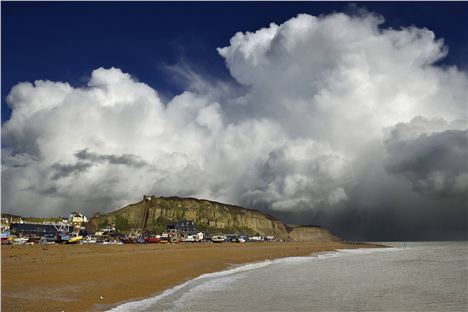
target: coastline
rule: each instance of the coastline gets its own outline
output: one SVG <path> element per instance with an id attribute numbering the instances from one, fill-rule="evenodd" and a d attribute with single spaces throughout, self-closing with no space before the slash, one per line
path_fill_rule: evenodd
<path id="1" fill-rule="evenodd" d="M 222 271 L 234 266 L 272 259 L 309 255 L 313 253 L 331 251 L 338 249 L 384 247 L 376 244 L 329 242 L 270 242 L 264 243 L 229 244 L 177 244 L 165 245 L 157 244 L 135 245 L 62 245 L 2 246 L 2 277 L 2 294 L 1 311 L 104 311 L 123 303 L 148 298 L 204 274 Z"/>

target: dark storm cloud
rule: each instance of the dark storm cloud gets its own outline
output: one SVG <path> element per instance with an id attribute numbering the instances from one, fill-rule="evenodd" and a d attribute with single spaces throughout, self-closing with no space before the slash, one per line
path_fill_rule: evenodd
<path id="1" fill-rule="evenodd" d="M 86 170 L 92 166 L 92 164 L 90 163 L 82 162 L 78 162 L 75 164 L 54 164 L 51 168 L 54 172 L 54 173 L 51 178 L 52 180 L 56 180 L 62 178 L 67 177 L 73 174 L 79 174 L 86 171 Z"/>
<path id="2" fill-rule="evenodd" d="M 452 130 L 448 130 L 443 132 L 430 134 L 430 135 L 423 134 L 413 139 L 399 140 L 393 131 L 390 138 L 385 141 L 388 154 L 386 168 L 390 173 L 395 174 L 402 175 L 412 182 L 413 188 L 417 191 L 427 195 L 444 196 L 446 197 L 455 195 L 466 196 L 466 187 L 468 151 L 467 140 L 468 131 Z"/>
<path id="3" fill-rule="evenodd" d="M 76 158 L 83 161 L 87 161 L 95 163 L 109 162 L 110 164 L 119 165 L 123 165 L 135 167 L 139 168 L 148 164 L 142 160 L 137 156 L 128 154 L 120 155 L 119 156 L 115 155 L 99 154 L 90 152 L 86 149 L 80 151 L 75 154 Z"/>
<path id="4" fill-rule="evenodd" d="M 63 164 L 57 163 L 51 166 L 51 170 L 55 173 L 51 177 L 52 180 L 56 180 L 58 179 L 67 177 L 73 174 L 79 174 L 85 172 L 94 165 L 106 162 L 110 164 L 117 165 L 122 165 L 139 168 L 145 166 L 146 163 L 134 155 L 126 154 L 118 156 L 114 155 L 102 155 L 95 153 L 89 152 L 86 148 L 74 154 L 79 161 L 74 164 Z"/>

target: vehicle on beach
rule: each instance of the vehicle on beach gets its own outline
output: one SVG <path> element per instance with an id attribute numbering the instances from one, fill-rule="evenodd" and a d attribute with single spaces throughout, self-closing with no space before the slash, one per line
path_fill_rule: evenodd
<path id="1" fill-rule="evenodd" d="M 135 238 L 135 243 L 140 244 L 144 244 L 145 242 L 144 238 L 140 236 L 140 237 Z"/>
<path id="2" fill-rule="evenodd" d="M 224 235 L 225 241 L 226 242 L 230 243 L 237 242 L 238 236 L 237 234 L 226 234 L 228 235 Z"/>
<path id="3" fill-rule="evenodd" d="M 125 244 L 142 244 L 146 243 L 145 239 L 144 238 L 140 236 L 141 237 L 124 238 L 120 238 L 120 241 Z"/>
<path id="4" fill-rule="evenodd" d="M 38 241 L 37 239 L 37 243 L 42 244 L 51 244 L 55 243 L 57 238 L 54 235 L 47 233 L 46 234 L 40 237 Z"/>
<path id="5" fill-rule="evenodd" d="M 188 243 L 197 242 L 196 236 L 194 235 L 189 235 L 183 239 L 183 243 L 184 242 Z"/>
<path id="6" fill-rule="evenodd" d="M 19 237 L 17 238 L 13 238 L 12 243 L 14 245 L 22 245 L 26 244 L 26 243 L 28 240 L 28 238 L 23 237 Z"/>
<path id="7" fill-rule="evenodd" d="M 67 233 L 60 233 L 58 236 L 57 241 L 61 243 L 65 243 L 72 238 L 72 235 Z"/>
<path id="8" fill-rule="evenodd" d="M 198 232 L 200 233 L 189 235 L 188 235 L 181 241 L 185 242 L 189 242 L 190 243 L 195 242 L 199 242 L 203 241 L 204 237 L 204 234 L 202 232 Z"/>
<path id="9" fill-rule="evenodd" d="M 225 238 L 226 240 L 225 236 L 219 235 L 215 235 L 217 236 L 212 236 L 211 239 L 212 242 L 215 243 L 220 243 L 225 242 Z"/>
<path id="10" fill-rule="evenodd" d="M 264 238 L 261 236 L 253 236 L 249 238 L 249 241 L 258 242 L 264 241 Z"/>
<path id="11" fill-rule="evenodd" d="M 85 237 L 84 237 L 82 241 L 80 242 L 83 244 L 96 244 L 97 242 L 97 241 L 96 237 L 93 237 L 89 235 Z"/>
<path id="12" fill-rule="evenodd" d="M 55 244 L 55 239 L 50 239 L 50 238 L 46 236 L 42 236 L 37 243 L 42 244 Z"/>
<path id="13" fill-rule="evenodd" d="M 160 237 L 160 243 L 168 243 L 169 241 L 169 234 L 167 233 L 163 233 Z"/>

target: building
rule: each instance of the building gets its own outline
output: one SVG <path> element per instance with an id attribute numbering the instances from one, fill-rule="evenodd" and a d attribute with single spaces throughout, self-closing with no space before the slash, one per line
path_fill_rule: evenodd
<path id="1" fill-rule="evenodd" d="M 9 230 L 10 224 L 10 220 L 7 218 L 1 218 L 1 232 L 3 232 Z"/>
<path id="2" fill-rule="evenodd" d="M 80 213 L 76 212 L 72 212 L 70 215 L 69 220 L 73 225 L 80 225 L 88 221 L 87 217 Z"/>
<path id="3" fill-rule="evenodd" d="M 30 237 L 34 236 L 38 237 L 45 236 L 56 236 L 57 234 L 73 232 L 74 226 L 67 224 L 58 224 L 60 223 L 55 224 L 51 223 L 50 224 L 40 223 L 30 223 L 25 222 L 21 223 L 10 223 L 10 233 L 13 235 Z"/>
<path id="4" fill-rule="evenodd" d="M 168 230 L 174 229 L 180 232 L 182 232 L 188 235 L 194 235 L 198 233 L 199 232 L 198 230 L 195 222 L 191 220 L 182 220 L 173 224 L 169 224 L 167 227 Z"/>

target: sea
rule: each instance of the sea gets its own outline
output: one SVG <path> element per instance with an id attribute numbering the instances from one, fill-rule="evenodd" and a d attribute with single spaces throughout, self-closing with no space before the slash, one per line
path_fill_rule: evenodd
<path id="1" fill-rule="evenodd" d="M 413 242 L 381 243 L 394 248 L 348 249 L 315 254 L 304 257 L 292 257 L 243 265 L 219 272 L 204 275 L 165 291 L 153 297 L 139 301 L 126 303 L 111 309 L 112 312 L 129 311 L 151 312 L 160 311 L 241 311 L 245 312 L 276 311 L 468 311 L 468 242 Z"/>

